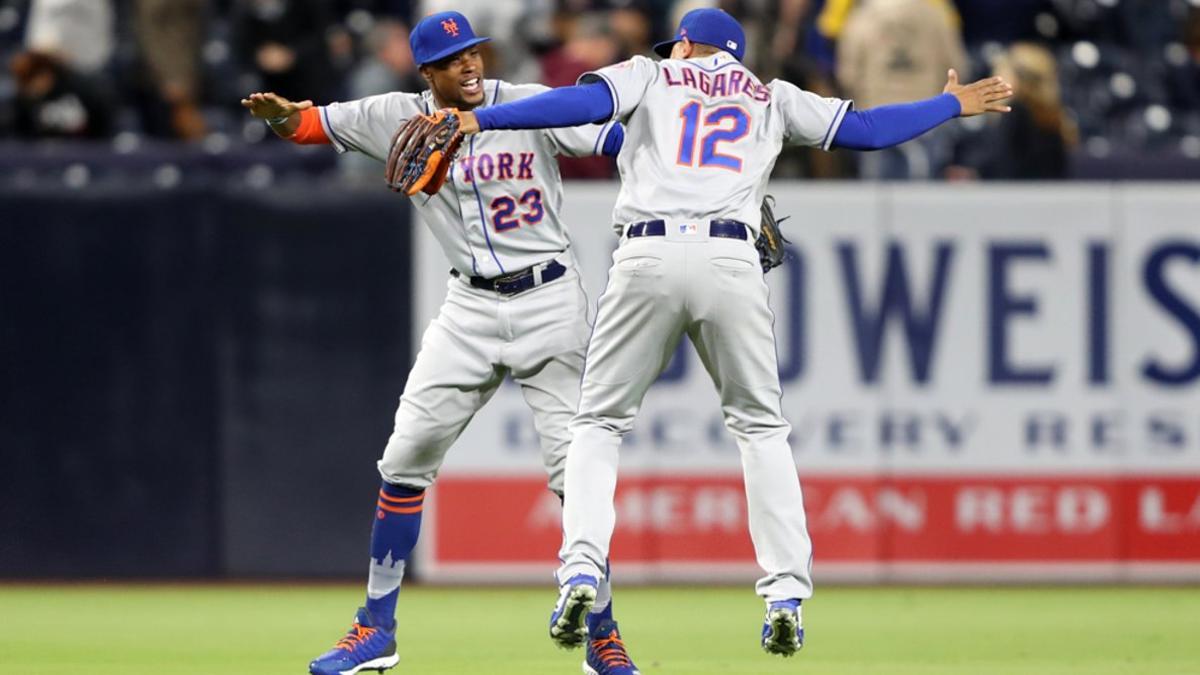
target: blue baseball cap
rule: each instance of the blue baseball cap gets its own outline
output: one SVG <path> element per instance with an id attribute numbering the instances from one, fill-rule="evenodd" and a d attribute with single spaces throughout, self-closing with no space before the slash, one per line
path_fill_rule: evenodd
<path id="1" fill-rule="evenodd" d="M 745 52 L 745 37 L 744 30 L 736 19 L 723 10 L 712 8 L 703 8 L 690 11 L 681 19 L 678 31 L 674 39 L 655 45 L 654 50 L 661 57 L 668 58 L 674 44 L 686 38 L 692 42 L 713 46 L 730 53 L 741 62 Z"/>
<path id="2" fill-rule="evenodd" d="M 413 29 L 410 34 L 410 45 L 415 63 L 420 66 L 435 62 L 491 39 L 487 37 L 477 37 L 465 16 L 458 12 L 449 11 L 432 14 L 422 19 Z"/>

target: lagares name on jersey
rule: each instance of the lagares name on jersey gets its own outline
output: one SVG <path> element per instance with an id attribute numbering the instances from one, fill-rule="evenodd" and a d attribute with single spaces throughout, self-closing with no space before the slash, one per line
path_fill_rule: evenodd
<path id="1" fill-rule="evenodd" d="M 464 183 L 474 183 L 477 177 L 480 182 L 512 180 L 534 180 L 533 168 L 535 157 L 534 152 L 520 152 L 519 156 L 509 152 L 499 153 L 483 153 L 463 158 L 458 161 Z"/>
<path id="2" fill-rule="evenodd" d="M 680 87 L 696 89 L 707 96 L 716 98 L 741 94 L 749 97 L 758 102 L 766 102 L 770 100 L 770 90 L 747 71 L 736 67 L 730 72 L 710 73 L 690 67 L 682 67 L 677 79 L 672 73 L 669 67 L 663 66 L 662 71 L 668 87 Z"/>

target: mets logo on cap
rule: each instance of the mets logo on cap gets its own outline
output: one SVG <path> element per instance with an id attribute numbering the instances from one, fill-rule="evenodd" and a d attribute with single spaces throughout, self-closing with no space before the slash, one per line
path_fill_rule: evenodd
<path id="1" fill-rule="evenodd" d="M 410 43 L 415 63 L 420 66 L 436 62 L 456 54 L 490 39 L 486 37 L 477 37 L 466 17 L 462 13 L 450 11 L 432 14 L 422 19 L 413 29 L 410 35 Z"/>

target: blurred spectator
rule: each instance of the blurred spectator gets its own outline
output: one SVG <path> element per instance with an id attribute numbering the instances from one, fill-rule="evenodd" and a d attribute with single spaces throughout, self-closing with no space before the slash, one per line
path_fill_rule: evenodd
<path id="1" fill-rule="evenodd" d="M 604 34 L 606 43 L 610 42 L 616 46 L 616 52 L 605 65 L 625 60 L 635 55 L 652 56 L 652 45 L 662 39 L 656 31 L 662 3 L 655 0 L 560 0 L 558 10 L 553 17 L 553 28 L 556 47 L 573 39 L 582 40 L 584 35 Z M 664 30 L 663 34 L 675 30 L 673 25 L 669 30 Z"/>
<path id="2" fill-rule="evenodd" d="M 805 50 L 812 61 L 823 73 L 832 78 L 835 69 L 836 53 L 836 43 L 857 0 L 811 0 L 811 10 L 812 18 L 807 32 Z"/>
<path id="3" fill-rule="evenodd" d="M 965 80 L 966 54 L 958 31 L 957 18 L 952 7 L 943 0 L 865 0 L 848 17 L 838 47 L 838 81 L 859 107 L 865 108 L 926 98 L 940 93 L 944 86 L 948 69 L 956 68 Z"/>
<path id="4" fill-rule="evenodd" d="M 636 55 L 647 55 L 651 54 L 652 45 L 654 41 L 652 34 L 652 23 L 647 11 L 633 4 L 615 7 L 608 14 L 609 28 L 619 47 L 619 54 L 616 60 L 624 60 Z"/>
<path id="5" fill-rule="evenodd" d="M 579 15 L 593 13 L 601 13 L 609 16 L 610 27 L 622 48 L 623 57 L 638 54 L 649 55 L 652 45 L 677 28 L 677 10 L 681 7 L 691 8 L 695 6 L 714 6 L 720 4 L 717 0 L 556 0 L 557 12 L 561 15 Z M 775 0 L 763 0 L 770 3 Z"/>
<path id="6" fill-rule="evenodd" d="M 374 23 L 365 40 L 366 57 L 351 73 L 349 78 L 348 99 L 356 99 L 395 91 L 418 92 L 426 88 L 415 66 L 409 44 L 409 31 L 407 25 L 397 20 L 385 19 Z M 361 153 L 350 152 L 338 155 L 338 164 L 343 174 L 354 179 L 378 181 L 382 175 L 382 169 L 377 161 Z"/>
<path id="7" fill-rule="evenodd" d="M 766 63 L 760 61 L 756 71 L 761 77 L 768 78 L 787 73 L 782 72 L 783 65 L 794 59 L 801 44 L 801 24 L 810 6 L 810 0 L 779 0 L 778 5 L 778 15 L 771 18 L 771 26 L 761 34 L 771 37 L 769 57 Z"/>
<path id="8" fill-rule="evenodd" d="M 789 41 L 793 48 L 799 44 L 799 20 L 792 25 L 784 25 L 781 14 L 798 3 L 806 7 L 809 0 L 718 0 L 714 5 L 736 18 L 742 26 L 745 33 L 745 54 L 742 60 L 752 72 L 766 82 L 778 75 L 778 67 L 795 52 L 790 50 L 784 58 L 776 58 L 772 50 L 775 43 Z M 695 6 L 692 2 L 683 3 L 690 8 Z M 673 29 L 665 32 L 673 35 Z"/>
<path id="9" fill-rule="evenodd" d="M 333 93 L 331 85 L 333 72 L 326 35 L 331 23 L 324 0 L 235 0 L 231 22 L 234 48 L 244 63 L 260 76 L 262 91 L 271 91 L 293 100 L 312 99 L 319 103 L 328 100 Z"/>
<path id="10" fill-rule="evenodd" d="M 562 45 L 546 54 L 541 58 L 542 83 L 553 87 L 573 85 L 583 73 L 617 62 L 622 58 L 621 47 L 613 31 L 608 15 L 596 12 L 581 15 L 564 13 L 557 22 L 561 33 Z M 594 179 L 611 177 L 614 173 L 612 159 L 605 157 L 582 157 L 578 158 L 560 158 L 560 169 L 564 178 L 573 179 L 587 178 Z"/>
<path id="11" fill-rule="evenodd" d="M 207 128 L 198 106 L 202 77 L 200 53 L 205 34 L 207 0 L 134 0 L 134 27 L 145 72 L 143 117 L 146 131 L 154 135 L 193 140 L 203 137 Z"/>
<path id="12" fill-rule="evenodd" d="M 115 45 L 114 12 L 111 0 L 32 0 L 29 11 L 25 43 L 27 48 L 32 51 L 59 55 L 65 65 L 75 72 L 90 75 L 102 70 L 109 64 Z"/>
<path id="13" fill-rule="evenodd" d="M 1053 53 L 1041 46 L 1029 43 L 1016 43 L 996 61 L 995 73 L 1013 83 L 1016 93 L 1011 105 L 1012 113 L 991 118 L 983 136 L 972 141 L 967 155 L 966 166 L 953 168 L 949 177 L 1012 180 L 1063 179 L 1069 176 L 1068 152 L 1079 141 L 1076 125 L 1062 105 L 1056 63 Z"/>
<path id="14" fill-rule="evenodd" d="M 247 91 L 273 89 L 286 96 L 322 102 L 425 87 L 414 75 L 405 35 L 411 19 L 442 8 L 464 11 L 493 42 L 484 45 L 488 77 L 556 85 L 571 84 L 581 72 L 648 51 L 651 44 L 672 35 L 681 14 L 698 6 L 721 7 L 742 21 L 747 33 L 746 64 L 764 81 L 781 77 L 819 95 L 852 97 L 862 107 L 936 94 L 952 61 L 965 81 L 979 77 L 1009 45 L 1030 40 L 1044 41 L 1058 60 L 1065 139 L 1084 137 L 1075 167 L 1080 176 L 1120 175 L 1123 170 L 1104 167 L 1174 152 L 1190 159 L 1200 157 L 1200 0 L 922 0 L 927 24 L 937 8 L 952 18 L 956 6 L 972 69 L 953 56 L 941 67 L 917 62 L 952 31 L 931 38 L 905 25 L 864 38 L 856 26 L 889 0 L 0 0 L 0 64 L 24 50 L 55 58 L 54 74 L 25 83 L 22 130 L 29 130 L 40 82 L 75 93 L 76 108 L 96 111 L 87 130 L 140 131 L 165 138 L 257 143 L 267 132 L 261 124 L 242 124 L 241 110 L 226 107 Z M 867 177 L 936 176 L 952 136 L 1001 133 L 997 120 L 957 123 L 897 150 L 866 154 L 787 148 L 774 166 L 776 178 L 834 178 L 852 175 L 858 163 Z M 1000 156 L 978 156 L 984 142 L 967 143 L 954 175 L 995 176 L 1025 173 Z M 7 68 L 0 68 L 0 133 L 11 134 L 16 126 L 17 84 Z M 1022 137 L 1055 127 L 1034 103 L 1022 102 L 1007 124 L 1028 123 L 1028 129 L 1011 131 Z M 587 160 L 564 169 L 570 176 L 609 176 L 611 163 Z M 58 120 L 53 136 L 73 127 L 61 121 L 80 118 L 65 104 L 46 107 L 39 115 Z M 1065 173 L 1065 158 L 1052 146 L 1052 174 Z M 838 49 L 850 61 L 838 71 Z M 867 78 L 867 62 L 883 74 Z"/>
<path id="15" fill-rule="evenodd" d="M 113 129 L 113 110 L 101 87 L 87 76 L 73 71 L 58 55 L 34 51 L 19 53 L 12 61 L 11 69 L 17 88 L 17 97 L 15 101 L 14 130 L 18 137 L 30 139 L 64 138 L 87 139 L 101 139 L 111 136 Z"/>
<path id="16" fill-rule="evenodd" d="M 854 9 L 841 32 L 837 55 L 837 77 L 843 91 L 861 108 L 925 99 L 943 91 L 948 69 L 955 67 L 966 80 L 967 59 L 957 28 L 957 17 L 953 8 L 943 0 L 867 0 Z M 860 172 L 862 177 L 874 180 L 886 179 L 927 178 L 939 171 L 950 160 L 946 134 L 935 131 L 897 147 L 860 155 Z"/>
<path id="17" fill-rule="evenodd" d="M 619 61 L 621 49 L 605 15 L 598 13 L 590 13 L 582 15 L 571 14 L 565 16 L 559 21 L 562 43 L 559 47 L 548 52 L 541 57 L 542 83 L 552 87 L 572 85 L 584 73 Z"/>
<path id="18" fill-rule="evenodd" d="M 399 20 L 385 19 L 374 23 L 366 38 L 365 49 L 366 57 L 350 72 L 348 98 L 355 99 L 395 91 L 420 91 L 425 87 L 413 60 L 409 42 L 409 28 Z"/>

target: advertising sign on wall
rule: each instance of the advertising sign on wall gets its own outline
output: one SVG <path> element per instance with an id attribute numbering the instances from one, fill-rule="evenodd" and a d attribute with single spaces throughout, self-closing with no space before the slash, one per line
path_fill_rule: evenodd
<path id="1" fill-rule="evenodd" d="M 773 185 L 792 245 L 792 259 L 769 275 L 786 416 L 809 515 L 817 580 L 1175 580 L 1200 578 L 1200 195 L 1184 186 L 965 186 Z M 634 430 L 623 445 L 612 561 L 623 581 L 749 579 L 757 574 L 748 534 L 738 451 L 722 423 L 716 395 L 690 344 L 685 342 L 646 400 Z M 516 386 L 505 385 L 452 448 L 432 495 L 420 558 L 426 576 L 436 580 L 547 581 L 561 539 L 558 499 L 546 490 L 530 414 Z M 565 210 L 591 298 L 599 296 L 616 242 L 610 223 L 615 185 L 568 185 Z M 418 331 L 435 314 L 445 290 L 446 267 L 431 236 L 418 236 Z"/>

